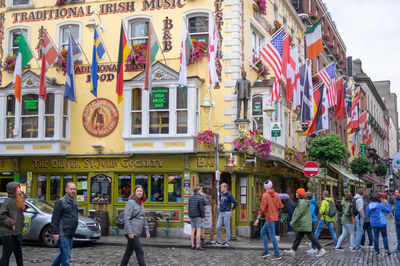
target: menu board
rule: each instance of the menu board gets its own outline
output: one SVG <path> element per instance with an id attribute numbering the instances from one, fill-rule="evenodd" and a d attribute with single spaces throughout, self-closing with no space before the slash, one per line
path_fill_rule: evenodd
<path id="1" fill-rule="evenodd" d="M 90 178 L 90 202 L 93 203 L 111 203 L 111 177 L 107 176 L 103 174 L 99 174 Z"/>

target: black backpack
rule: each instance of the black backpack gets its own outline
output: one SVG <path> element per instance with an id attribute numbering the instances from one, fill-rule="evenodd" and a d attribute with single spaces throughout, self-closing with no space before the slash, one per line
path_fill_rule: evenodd
<path id="1" fill-rule="evenodd" d="M 328 211 L 324 214 L 332 218 L 336 216 L 337 210 L 335 205 L 333 201 L 331 201 L 325 200 L 327 201 L 329 205 L 329 208 Z"/>
<path id="2" fill-rule="evenodd" d="M 315 203 L 314 204 L 315 206 L 314 213 L 316 217 L 318 215 L 320 211 L 319 206 Z"/>
<path id="3" fill-rule="evenodd" d="M 121 211 L 119 215 L 118 215 L 116 220 L 116 224 L 119 229 L 124 229 L 125 223 L 124 215 L 124 211 Z"/>
<path id="4" fill-rule="evenodd" d="M 358 216 L 359 215 L 359 211 L 357 210 L 356 201 L 358 200 L 353 198 L 352 202 L 351 203 L 350 210 L 350 214 L 354 217 Z"/>

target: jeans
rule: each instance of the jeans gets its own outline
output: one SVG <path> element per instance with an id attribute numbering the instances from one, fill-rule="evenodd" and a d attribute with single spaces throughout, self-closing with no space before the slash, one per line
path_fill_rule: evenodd
<path id="1" fill-rule="evenodd" d="M 312 233 L 315 234 L 315 231 L 317 222 L 312 222 Z"/>
<path id="2" fill-rule="evenodd" d="M 321 244 L 317 240 L 312 232 L 296 232 L 296 237 L 292 247 L 292 249 L 296 251 L 297 250 L 304 235 L 308 235 L 307 236 L 311 241 L 317 248 L 319 250 L 323 249 L 322 248 Z"/>
<path id="3" fill-rule="evenodd" d="M 366 238 L 365 230 L 366 231 L 367 231 L 369 242 L 369 246 L 373 246 L 373 237 L 372 228 L 370 222 L 366 222 L 364 221 L 363 231 L 364 231 L 361 241 L 361 246 L 364 246 Z"/>
<path id="4" fill-rule="evenodd" d="M 348 232 L 350 235 L 350 248 L 353 249 L 354 249 L 355 244 L 354 241 L 354 225 L 352 224 L 344 224 L 343 227 L 343 231 L 340 237 L 336 246 L 338 247 L 342 246 L 341 245 Z"/>
<path id="5" fill-rule="evenodd" d="M 275 222 L 265 222 L 265 223 L 261 230 L 261 234 L 264 242 L 264 252 L 268 253 L 269 251 L 268 246 L 268 233 L 269 235 L 270 236 L 273 246 L 274 246 L 274 250 L 275 256 L 280 256 L 279 249 L 275 234 Z"/>
<path id="6" fill-rule="evenodd" d="M 220 212 L 218 216 L 216 231 L 217 229 L 217 241 L 220 242 L 221 242 L 221 229 L 223 223 L 225 227 L 226 235 L 225 242 L 228 242 L 230 239 L 230 230 L 231 216 L 232 216 L 229 211 L 225 211 L 227 212 Z"/>
<path id="7" fill-rule="evenodd" d="M 379 232 L 381 233 L 383 240 L 383 242 L 385 250 L 389 250 L 387 234 L 386 226 L 384 227 L 372 227 L 374 234 L 374 247 L 377 252 L 379 252 Z"/>
<path id="8" fill-rule="evenodd" d="M 123 266 L 129 265 L 128 264 L 131 256 L 133 252 L 134 251 L 135 251 L 137 260 L 139 265 L 140 266 L 145 266 L 146 264 L 144 258 L 144 254 L 140 241 L 140 236 L 138 235 L 131 239 L 127 236 L 129 235 L 125 235 L 125 236 L 128 240 L 126 249 L 124 254 L 120 265 Z"/>
<path id="9" fill-rule="evenodd" d="M 328 222 L 322 219 L 321 218 L 318 224 L 317 228 L 315 232 L 315 238 L 318 239 L 320 234 L 325 227 L 326 226 L 328 226 L 329 231 L 331 235 L 335 245 L 337 245 L 337 237 L 334 228 L 334 222 Z M 312 243 L 312 248 L 314 249 L 317 247 L 313 244 Z"/>
<path id="10" fill-rule="evenodd" d="M 396 230 L 397 242 L 397 250 L 400 251 L 400 221 L 397 221 L 395 225 Z"/>
<path id="11" fill-rule="evenodd" d="M 288 210 L 289 221 L 288 226 L 287 232 L 291 232 L 292 230 L 292 226 L 291 228 L 290 223 L 292 219 L 293 213 L 295 211 L 291 210 Z"/>
<path id="12" fill-rule="evenodd" d="M 356 236 L 355 245 L 355 249 L 358 250 L 360 249 L 361 240 L 364 233 L 364 228 L 363 230 L 364 223 L 364 219 L 359 218 L 355 217 L 354 220 L 355 225 L 356 229 Z"/>
<path id="13" fill-rule="evenodd" d="M 0 262 L 0 265 L 9 265 L 9 258 L 13 252 L 18 266 L 23 266 L 22 248 L 21 244 L 22 240 L 22 236 L 4 236 L 0 239 L 2 239 L 3 250 Z"/>
<path id="14" fill-rule="evenodd" d="M 62 266 L 66 266 L 70 265 L 71 253 L 72 248 L 73 244 L 73 238 L 68 237 L 64 236 L 60 236 L 58 244 L 60 251 L 60 253 L 56 258 L 51 265 L 53 266 L 57 266 L 61 264 Z"/>

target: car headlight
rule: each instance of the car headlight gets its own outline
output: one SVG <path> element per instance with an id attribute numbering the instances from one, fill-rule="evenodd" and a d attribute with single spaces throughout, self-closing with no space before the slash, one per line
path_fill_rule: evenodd
<path id="1" fill-rule="evenodd" d="M 80 221 L 78 221 L 78 228 L 86 228 L 86 227 L 85 223 L 84 223 Z"/>

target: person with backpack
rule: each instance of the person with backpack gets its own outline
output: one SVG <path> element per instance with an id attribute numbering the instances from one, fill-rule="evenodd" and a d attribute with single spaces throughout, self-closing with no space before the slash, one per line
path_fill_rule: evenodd
<path id="1" fill-rule="evenodd" d="M 375 250 L 379 255 L 379 233 L 381 233 L 385 251 L 387 255 L 391 255 L 389 248 L 387 234 L 387 223 L 386 219 L 385 214 L 390 212 L 390 207 L 388 202 L 384 199 L 379 203 L 380 196 L 376 191 L 371 194 L 371 201 L 368 206 L 366 212 L 366 216 L 370 218 L 371 225 L 374 233 L 374 246 Z"/>
<path id="2" fill-rule="evenodd" d="M 370 222 L 370 218 L 366 216 L 364 222 L 363 231 L 363 235 L 361 241 L 361 247 L 365 247 L 366 233 L 368 234 L 368 243 L 369 241 L 368 247 L 372 249 L 373 247 L 373 237 L 372 228 Z M 368 192 L 365 189 L 363 196 L 363 205 L 364 211 L 366 214 L 366 209 L 370 201 Z"/>
<path id="3" fill-rule="evenodd" d="M 306 195 L 306 199 L 309 200 L 310 200 L 310 209 L 312 217 L 312 233 L 315 234 L 316 225 L 318 221 L 318 217 L 319 211 L 320 211 L 318 205 L 316 204 L 316 200 L 312 193 L 311 192 L 307 192 Z M 306 251 L 308 254 L 315 253 L 317 252 L 317 249 L 313 249 L 312 246 L 310 249 Z"/>
<path id="4" fill-rule="evenodd" d="M 342 250 L 344 249 L 340 246 L 348 232 L 350 235 L 350 250 L 353 251 L 355 246 L 354 239 L 354 226 L 352 222 L 352 216 L 350 211 L 351 203 L 353 199 L 351 193 L 346 193 L 345 196 L 345 200 L 341 202 L 342 206 L 342 215 L 341 219 L 342 225 L 342 233 L 339 239 L 335 249 L 338 250 Z"/>
<path id="5" fill-rule="evenodd" d="M 149 229 L 146 219 L 143 204 L 146 200 L 146 195 L 145 195 L 143 186 L 139 185 L 136 185 L 125 207 L 124 214 L 124 232 L 125 236 L 128 240 L 125 252 L 120 265 L 124 266 L 128 265 L 131 256 L 134 250 L 139 266 L 145 266 L 144 253 L 140 241 L 140 236 L 144 227 L 146 234 L 146 238 L 150 238 Z"/>
<path id="6" fill-rule="evenodd" d="M 359 188 L 357 193 L 354 197 L 351 203 L 351 212 L 355 224 L 356 234 L 355 246 L 355 250 L 358 251 L 361 249 L 361 240 L 364 233 L 364 229 L 363 229 L 365 217 L 363 196 L 362 198 L 362 196 L 364 192 L 364 188 Z"/>
<path id="7" fill-rule="evenodd" d="M 320 234 L 325 227 L 326 226 L 328 226 L 329 231 L 331 235 L 335 245 L 337 245 L 337 237 L 334 228 L 334 224 L 336 220 L 337 209 L 336 208 L 335 204 L 328 191 L 324 191 L 323 194 L 323 199 L 320 210 L 321 216 L 321 218 L 318 224 L 317 228 L 315 232 L 315 238 L 318 239 Z M 317 247 L 313 244 L 312 243 L 312 248 L 316 248 Z"/>
<path id="8" fill-rule="evenodd" d="M 296 237 L 291 249 L 285 253 L 294 256 L 297 250 L 304 235 L 306 235 L 317 248 L 319 252 L 316 257 L 321 257 L 326 254 L 326 251 L 317 240 L 312 232 L 312 216 L 310 211 L 310 207 L 311 201 L 306 199 L 306 193 L 303 187 L 296 190 L 296 197 L 299 199 L 298 204 L 294 211 L 291 223 L 292 228 L 296 233 Z"/>
<path id="9" fill-rule="evenodd" d="M 205 250 L 201 245 L 201 232 L 204 227 L 205 215 L 205 204 L 204 199 L 202 195 L 202 187 L 197 185 L 193 189 L 193 193 L 189 199 L 188 203 L 188 207 L 189 211 L 188 214 L 191 220 L 191 248 L 198 250 Z M 194 241 L 196 237 L 196 242 Z"/>

